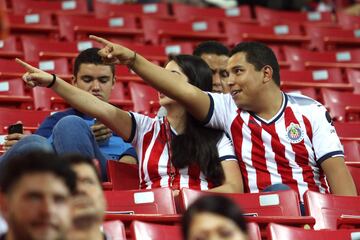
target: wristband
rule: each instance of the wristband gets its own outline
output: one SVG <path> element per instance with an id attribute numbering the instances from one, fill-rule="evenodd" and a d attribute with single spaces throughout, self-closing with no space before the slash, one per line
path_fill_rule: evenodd
<path id="1" fill-rule="evenodd" d="M 132 58 L 128 64 L 126 65 L 130 68 L 132 68 L 135 62 L 137 57 L 137 54 L 134 50 L 134 54 Z"/>
<path id="2" fill-rule="evenodd" d="M 49 88 L 50 88 L 55 84 L 56 80 L 56 75 L 55 74 L 51 74 L 53 77 L 52 82 L 46 87 Z"/>

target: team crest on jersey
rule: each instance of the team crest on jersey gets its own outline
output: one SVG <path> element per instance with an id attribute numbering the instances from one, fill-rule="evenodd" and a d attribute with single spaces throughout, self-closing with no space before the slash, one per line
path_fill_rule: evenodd
<path id="1" fill-rule="evenodd" d="M 291 143 L 297 143 L 301 142 L 304 138 L 304 133 L 299 124 L 292 123 L 287 127 L 286 131 L 286 135 L 288 139 Z"/>

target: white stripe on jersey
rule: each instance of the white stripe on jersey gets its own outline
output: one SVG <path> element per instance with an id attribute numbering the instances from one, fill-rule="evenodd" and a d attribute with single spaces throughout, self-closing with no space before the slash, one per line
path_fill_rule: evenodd
<path id="1" fill-rule="evenodd" d="M 208 182 L 206 181 L 201 180 L 200 185 L 201 190 L 208 190 Z M 201 171 L 200 174 L 200 179 L 206 179 L 206 177 Z"/>
<path id="2" fill-rule="evenodd" d="M 179 170 L 180 176 L 180 188 L 185 188 L 183 187 L 189 188 L 189 181 L 188 168 L 184 168 Z"/>
<path id="3" fill-rule="evenodd" d="M 170 178 L 168 174 L 167 175 L 168 158 L 169 154 L 168 152 L 168 148 L 166 147 L 164 147 L 164 149 L 162 153 L 161 154 L 160 159 L 158 163 L 158 172 L 160 177 L 161 175 L 160 186 L 163 187 L 168 187 L 169 185 L 169 178 Z"/>

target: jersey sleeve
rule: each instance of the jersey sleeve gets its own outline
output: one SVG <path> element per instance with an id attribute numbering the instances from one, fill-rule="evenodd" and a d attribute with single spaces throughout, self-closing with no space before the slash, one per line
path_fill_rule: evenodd
<path id="1" fill-rule="evenodd" d="M 237 108 L 230 94 L 208 93 L 210 98 L 210 107 L 208 116 L 205 125 L 208 127 L 214 128 L 226 131 L 229 126 L 228 126 L 231 113 L 236 112 Z"/>
<path id="2" fill-rule="evenodd" d="M 146 133 L 150 131 L 154 123 L 155 119 L 149 117 L 144 115 L 132 112 L 129 112 L 130 115 L 132 119 L 132 128 L 130 138 L 126 141 L 132 143 L 133 146 L 137 146 L 139 142 L 144 135 Z"/>
<path id="3" fill-rule="evenodd" d="M 218 152 L 219 156 L 219 160 L 220 162 L 226 160 L 233 160 L 237 161 L 234 148 L 232 142 L 227 136 L 225 133 L 223 135 L 217 144 Z"/>
<path id="4" fill-rule="evenodd" d="M 339 156 L 343 157 L 344 155 L 342 146 L 334 126 L 330 115 L 327 111 L 325 107 L 319 103 L 312 106 L 312 113 L 311 111 L 312 120 L 313 136 L 312 138 L 315 154 L 318 164 L 320 164 L 325 160 L 329 158 Z"/>

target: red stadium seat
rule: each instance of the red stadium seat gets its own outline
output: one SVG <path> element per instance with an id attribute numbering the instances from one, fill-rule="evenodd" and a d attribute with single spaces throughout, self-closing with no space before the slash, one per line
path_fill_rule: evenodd
<path id="1" fill-rule="evenodd" d="M 351 90 L 353 89 L 352 85 L 344 81 L 340 69 L 336 68 L 326 69 L 304 70 L 297 70 L 299 71 L 283 69 L 280 72 L 281 80 L 281 84 L 282 88 L 287 89 L 310 87 L 319 89 L 324 88 L 334 89 L 339 90 Z"/>
<path id="2" fill-rule="evenodd" d="M 137 28 L 136 24 L 136 20 L 134 16 L 128 16 L 108 18 L 98 19 L 91 16 L 78 16 L 68 15 L 58 15 L 59 28 L 60 32 L 60 37 L 68 41 L 72 41 L 82 39 L 88 40 L 88 35 L 91 34 L 96 35 L 100 35 L 107 38 L 114 37 L 123 38 L 133 40 L 139 39 L 143 38 L 143 31 Z M 91 26 L 89 26 L 89 22 L 91 22 Z"/>
<path id="3" fill-rule="evenodd" d="M 315 88 L 299 88 L 297 89 L 286 89 L 285 91 L 289 93 L 295 93 L 310 97 L 311 98 L 317 100 L 318 100 L 317 94 Z"/>
<path id="4" fill-rule="evenodd" d="M 348 230 L 342 229 L 344 230 L 312 230 L 292 227 L 271 223 L 268 227 L 268 239 L 271 240 L 297 239 L 306 240 L 311 240 L 315 239 L 320 240 L 340 240 L 338 239 L 347 240 L 359 239 L 360 233 L 359 229 Z"/>
<path id="5" fill-rule="evenodd" d="M 352 30 L 360 28 L 360 17 L 358 16 L 351 15 L 344 13 L 346 12 L 337 11 L 336 13 L 339 26 L 340 26 L 345 29 L 349 29 Z"/>
<path id="6" fill-rule="evenodd" d="M 358 162 L 360 165 L 360 147 L 358 142 L 353 140 L 351 142 L 351 140 L 349 141 L 342 141 L 342 144 L 344 148 L 345 160 L 347 162 Z"/>
<path id="7" fill-rule="evenodd" d="M 360 162 L 345 162 L 346 165 L 350 173 L 351 174 L 355 184 L 356 185 L 357 193 L 360 194 Z M 356 227 L 360 227 L 360 219 L 359 221 Z"/>
<path id="8" fill-rule="evenodd" d="M 355 48 L 360 46 L 360 32 L 356 30 L 346 30 L 339 28 L 341 27 L 336 28 L 322 27 L 310 25 L 307 25 L 306 28 L 307 35 L 311 37 L 311 44 L 310 49 L 316 49 L 320 51 L 329 50 L 334 50 L 332 49 L 338 50 L 342 49 Z"/>
<path id="9" fill-rule="evenodd" d="M 183 239 L 181 230 L 181 226 L 177 225 L 164 225 L 149 223 L 138 221 L 133 221 L 131 225 L 131 231 L 132 239 L 137 240 L 148 239 L 165 240 L 169 239 L 170 235 L 172 240 L 181 240 Z"/>
<path id="10" fill-rule="evenodd" d="M 107 168 L 109 179 L 112 184 L 112 189 L 116 191 L 117 190 L 132 190 L 139 189 L 139 174 L 138 165 L 123 163 L 115 161 L 107 161 Z"/>
<path id="11" fill-rule="evenodd" d="M 329 194 L 324 194 L 311 191 L 307 191 L 304 195 L 304 201 L 305 205 L 306 213 L 316 219 L 316 224 L 314 225 L 314 229 L 337 229 L 338 219 L 343 215 L 360 215 L 360 197 L 340 196 Z"/>
<path id="12" fill-rule="evenodd" d="M 146 16 L 158 18 L 170 19 L 172 18 L 168 12 L 167 6 L 165 3 L 145 4 L 116 4 L 108 3 L 101 1 L 94 1 L 94 10 L 96 17 L 100 18 L 109 17 L 123 16 L 125 14 L 123 13 L 138 16 Z"/>
<path id="13" fill-rule="evenodd" d="M 360 94 L 360 72 L 359 70 L 351 69 L 346 69 L 346 75 L 349 82 L 351 83 L 354 88 L 354 89 L 353 93 L 358 94 Z"/>
<path id="14" fill-rule="evenodd" d="M 334 125 L 339 136 L 341 140 L 354 140 L 359 142 L 360 144 L 360 123 L 346 122 L 334 122 Z"/>
<path id="15" fill-rule="evenodd" d="M 349 93 L 351 92 L 342 92 L 326 89 L 321 89 L 322 95 L 324 102 L 325 107 L 327 107 L 330 111 L 331 116 L 336 120 L 341 121 L 360 121 L 360 95 Z"/>
<path id="16" fill-rule="evenodd" d="M 11 0 L 14 13 L 17 14 L 23 14 L 37 12 L 39 11 L 44 12 L 49 12 L 53 14 L 56 13 L 63 12 L 75 14 L 88 14 L 87 5 L 87 1 L 78 1 L 74 0 L 64 1 L 58 1 L 36 0 L 23 0 L 19 1 L 15 0 Z"/>
<path id="17" fill-rule="evenodd" d="M 312 69 L 334 68 L 360 68 L 360 49 L 352 50 L 348 50 L 328 52 L 315 52 L 300 48 L 291 47 L 287 46 L 283 46 L 283 51 L 285 55 L 286 60 L 290 63 L 290 70 L 303 70 L 306 68 Z"/>
<path id="18" fill-rule="evenodd" d="M 33 87 L 34 108 L 36 110 L 41 110 L 56 111 L 64 109 L 70 106 L 51 89 L 39 87 L 35 87 L 34 89 Z"/>
<path id="19" fill-rule="evenodd" d="M 134 104 L 134 111 L 137 112 L 142 112 L 146 114 L 153 113 L 155 113 L 158 109 L 159 105 L 158 104 L 159 99 L 158 92 L 153 88 L 147 85 L 140 83 L 133 82 L 129 82 L 128 86 L 130 92 L 131 98 Z"/>
<path id="20" fill-rule="evenodd" d="M 126 240 L 125 228 L 123 223 L 120 221 L 108 221 L 103 223 L 103 227 L 105 234 L 109 237 L 114 240 Z"/>
<path id="21" fill-rule="evenodd" d="M 15 36 L 8 36 L 6 39 L 2 40 L 0 40 L 0 58 L 14 58 L 16 57 L 21 58 L 23 55 L 22 51 L 18 51 L 20 50 L 18 49 Z"/>
<path id="22" fill-rule="evenodd" d="M 262 25 L 270 25 L 275 24 L 292 22 L 303 23 L 309 22 L 310 23 L 315 23 L 321 25 L 329 26 L 334 24 L 331 12 L 297 12 L 291 11 L 277 10 L 256 6 L 255 11 L 257 19 Z"/>
<path id="23" fill-rule="evenodd" d="M 295 23 L 290 23 L 276 24 L 269 26 L 262 26 L 253 24 L 235 23 L 237 22 L 227 21 L 229 22 L 224 22 L 224 26 L 226 34 L 228 38 L 228 45 L 235 45 L 242 41 L 259 41 L 264 42 L 268 44 L 289 44 L 299 46 L 305 46 L 310 43 L 310 38 L 302 34 L 299 24 Z"/>

